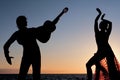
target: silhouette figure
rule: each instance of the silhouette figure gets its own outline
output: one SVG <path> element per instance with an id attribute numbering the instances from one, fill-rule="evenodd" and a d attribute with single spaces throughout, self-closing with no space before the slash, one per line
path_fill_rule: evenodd
<path id="1" fill-rule="evenodd" d="M 4 47 L 4 53 L 7 61 L 10 65 L 12 64 L 11 59 L 12 58 L 14 57 L 9 56 L 9 48 L 12 43 L 13 43 L 16 39 L 18 43 L 23 46 L 23 55 L 21 63 L 20 70 L 18 78 L 18 80 L 25 80 L 28 70 L 30 66 L 31 65 L 32 65 L 33 73 L 33 80 L 40 80 L 41 64 L 41 58 L 40 51 L 38 45 L 36 41 L 37 38 L 40 42 L 45 43 L 50 39 L 51 34 L 56 28 L 55 24 L 56 24 L 61 16 L 68 11 L 68 7 L 64 8 L 62 12 L 52 21 L 49 20 L 45 21 L 45 22 L 42 26 L 35 28 L 27 28 L 27 20 L 25 16 L 20 16 L 16 19 L 16 23 L 19 30 L 14 33 L 13 34 L 5 44 Z"/>
<path id="2" fill-rule="evenodd" d="M 92 68 L 91 70 L 92 65 L 96 65 L 96 73 L 95 80 L 100 80 L 101 75 L 100 77 L 101 72 L 102 72 L 104 76 L 108 76 L 107 77 L 107 80 L 119 80 L 120 78 L 118 78 L 118 72 L 115 61 L 117 61 L 113 52 L 108 42 L 110 33 L 111 33 L 112 27 L 112 22 L 105 19 L 104 18 L 105 14 L 102 15 L 101 20 L 102 20 L 99 25 L 99 28 L 98 25 L 98 21 L 102 13 L 100 9 L 99 8 L 95 9 L 97 10 L 99 14 L 98 15 L 95 20 L 94 29 L 95 33 L 95 37 L 97 45 L 98 50 L 97 51 L 93 57 L 86 63 L 87 73 L 88 80 L 92 80 Z M 106 80 L 105 77 L 102 80 Z"/>

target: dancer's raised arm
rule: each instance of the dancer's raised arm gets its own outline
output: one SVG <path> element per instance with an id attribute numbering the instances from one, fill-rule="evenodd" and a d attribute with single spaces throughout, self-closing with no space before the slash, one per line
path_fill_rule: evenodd
<path id="1" fill-rule="evenodd" d="M 97 16 L 95 20 L 94 27 L 94 29 L 95 33 L 99 31 L 98 26 L 98 21 L 102 13 L 100 9 L 98 8 L 95 9 L 97 10 L 99 14 Z"/>
<path id="2" fill-rule="evenodd" d="M 108 20 L 104 19 L 105 14 L 103 14 L 101 18 L 101 20 L 102 20 L 108 24 L 108 27 L 106 28 L 108 35 L 110 35 L 112 28 L 112 22 Z"/>

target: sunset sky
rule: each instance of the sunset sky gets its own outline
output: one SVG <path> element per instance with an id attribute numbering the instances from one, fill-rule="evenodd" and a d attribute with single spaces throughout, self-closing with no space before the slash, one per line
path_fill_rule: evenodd
<path id="1" fill-rule="evenodd" d="M 41 51 L 42 61 L 41 66 L 42 64 L 42 73 L 86 73 L 86 69 L 85 65 L 88 60 L 93 56 L 97 49 L 94 33 L 94 20 L 98 13 L 97 14 L 96 8 L 100 8 L 102 12 L 106 14 L 105 18 L 111 21 L 112 21 L 113 27 L 112 32 L 109 39 L 109 42 L 118 60 L 120 61 L 120 8 L 120 1 L 118 0 L 1 0 L 0 5 L 0 57 L 0 73 L 18 73 L 22 56 L 22 50 L 23 50 L 22 46 L 17 43 L 17 41 L 16 41 L 9 47 L 10 55 L 16 58 L 12 59 L 12 65 L 9 65 L 6 61 L 3 50 L 3 46 L 4 44 L 14 32 L 18 30 L 16 26 L 16 18 L 20 15 L 25 15 L 27 18 L 28 24 L 28 28 L 41 26 L 47 19 L 52 20 L 61 12 L 64 7 L 68 7 L 69 11 L 61 17 L 60 21 L 58 22 L 56 26 L 57 26 L 56 31 L 52 33 L 50 40 L 46 43 L 45 44 L 38 42 Z"/>

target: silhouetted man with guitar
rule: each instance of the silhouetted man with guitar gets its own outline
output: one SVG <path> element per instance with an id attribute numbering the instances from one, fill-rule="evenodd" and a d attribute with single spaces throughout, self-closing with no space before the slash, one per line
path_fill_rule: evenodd
<path id="1" fill-rule="evenodd" d="M 23 55 L 21 63 L 20 70 L 18 78 L 18 80 L 25 80 L 28 70 L 30 66 L 31 65 L 32 65 L 33 73 L 33 80 L 40 80 L 41 78 L 40 79 L 41 65 L 41 56 L 40 52 L 39 47 L 36 40 L 38 39 L 40 42 L 45 43 L 50 39 L 51 34 L 56 28 L 56 26 L 55 26 L 61 16 L 68 11 L 68 7 L 64 8 L 62 12 L 52 21 L 48 20 L 41 26 L 36 28 L 27 28 L 27 20 L 25 16 L 20 16 L 16 19 L 16 23 L 19 30 L 14 33 L 13 34 L 5 44 L 4 47 L 4 53 L 7 61 L 10 65 L 12 64 L 11 59 L 12 58 L 14 57 L 9 56 L 9 48 L 12 43 L 13 43 L 16 39 L 18 43 L 23 46 Z"/>

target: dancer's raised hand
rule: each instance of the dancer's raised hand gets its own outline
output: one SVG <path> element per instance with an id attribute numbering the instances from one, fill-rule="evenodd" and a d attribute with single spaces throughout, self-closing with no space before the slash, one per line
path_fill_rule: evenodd
<path id="1" fill-rule="evenodd" d="M 101 10 L 98 8 L 95 9 L 97 10 L 99 14 L 102 14 Z"/>
<path id="2" fill-rule="evenodd" d="M 101 18 L 101 20 L 105 20 L 104 19 L 105 14 L 103 14 Z"/>

